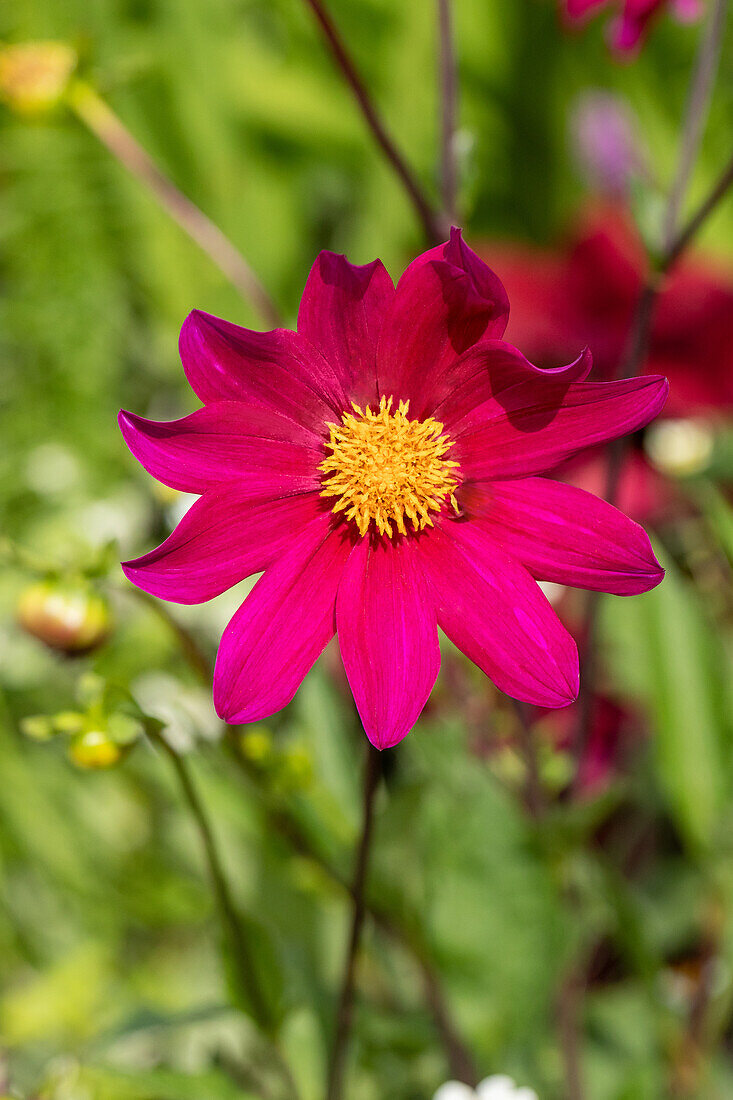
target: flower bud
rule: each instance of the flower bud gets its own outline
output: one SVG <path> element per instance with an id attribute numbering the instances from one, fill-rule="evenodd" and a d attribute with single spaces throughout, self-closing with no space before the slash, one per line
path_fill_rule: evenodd
<path id="1" fill-rule="evenodd" d="M 242 754 L 251 762 L 260 766 L 266 765 L 271 759 L 273 752 L 273 741 L 270 732 L 264 727 L 254 727 L 241 734 L 239 743 Z"/>
<path id="2" fill-rule="evenodd" d="M 52 719 L 45 715 L 33 715 L 25 717 L 21 720 L 20 725 L 21 732 L 27 737 L 33 740 L 40 741 L 45 741 L 49 740 L 54 736 L 55 732 Z"/>
<path id="3" fill-rule="evenodd" d="M 68 654 L 76 654 L 90 651 L 98 647 L 108 636 L 111 626 L 111 614 L 107 601 L 82 583 L 67 583 L 48 580 L 34 583 L 28 586 L 21 595 L 17 608 L 18 623 L 28 632 L 52 648 Z"/>
<path id="4" fill-rule="evenodd" d="M 76 51 L 64 42 L 40 41 L 6 46 L 0 50 L 0 97 L 15 111 L 30 118 L 41 115 L 57 106 L 63 97 L 78 61 Z"/>
<path id="5" fill-rule="evenodd" d="M 104 731 L 97 729 L 90 729 L 73 738 L 68 749 L 68 754 L 73 763 L 81 768 L 90 769 L 103 769 L 116 765 L 123 755 L 123 748 Z"/>
<path id="6" fill-rule="evenodd" d="M 668 419 L 652 425 L 645 436 L 645 448 L 654 466 L 663 473 L 673 477 L 686 477 L 701 473 L 708 467 L 713 454 L 714 440 L 713 433 L 709 425 L 694 419 Z"/>

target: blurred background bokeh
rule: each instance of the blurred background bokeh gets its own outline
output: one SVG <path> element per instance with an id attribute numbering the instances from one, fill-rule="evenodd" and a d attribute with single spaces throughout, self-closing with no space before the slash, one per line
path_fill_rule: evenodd
<path id="1" fill-rule="evenodd" d="M 348 918 L 347 880 L 358 826 L 362 735 L 334 653 L 327 652 L 286 711 L 257 729 L 224 733 L 176 623 L 192 633 L 207 660 L 247 585 L 201 608 L 171 608 L 172 624 L 128 587 L 116 562 L 155 546 L 183 513 L 188 501 L 152 483 L 127 452 L 115 423 L 120 406 L 166 420 L 196 407 L 177 358 L 177 331 L 192 307 L 256 328 L 263 322 L 212 263 L 66 107 L 30 120 L 0 105 L 0 873 L 0 1092 L 50 1100 L 221 1100 L 288 1095 L 220 943 L 199 839 L 166 754 L 143 734 L 130 701 L 159 722 L 196 781 L 259 959 L 283 1050 L 304 1100 L 319 1100 Z M 354 1100 L 426 1100 L 456 1069 L 455 1041 L 481 1074 L 507 1072 L 548 1100 L 565 1100 L 567 1043 L 578 1043 L 588 1100 L 733 1096 L 733 506 L 733 201 L 712 216 L 660 305 L 650 364 L 673 380 L 666 419 L 632 442 L 620 502 L 651 531 L 668 578 L 648 596 L 602 600 L 592 725 L 579 765 L 572 755 L 575 715 L 534 716 L 548 806 L 539 830 L 521 802 L 524 777 L 514 712 L 479 672 L 446 646 L 442 676 L 418 728 L 388 759 L 381 801 L 348 1096 Z M 175 183 L 226 233 L 252 265 L 292 326 L 308 268 L 322 247 L 362 264 L 380 255 L 394 277 L 426 243 L 412 207 L 374 144 L 303 0 L 13 0 L 0 8 L 3 41 L 62 40 L 77 49 L 81 72 Z M 551 0 L 459 0 L 454 11 L 460 82 L 460 216 L 468 240 L 505 278 L 516 313 L 508 335 L 546 366 L 590 343 L 602 378 L 623 354 L 628 325 L 670 177 L 699 29 L 660 19 L 640 57 L 622 65 L 609 54 L 601 21 L 570 35 Z M 437 195 L 439 134 L 434 9 L 426 0 L 330 0 L 330 9 L 393 133 L 429 195 Z M 690 204 L 710 188 L 733 146 L 733 34 L 729 31 Z M 600 455 L 567 469 L 576 483 L 601 491 Z M 584 602 L 576 593 L 550 593 L 577 634 Z"/>

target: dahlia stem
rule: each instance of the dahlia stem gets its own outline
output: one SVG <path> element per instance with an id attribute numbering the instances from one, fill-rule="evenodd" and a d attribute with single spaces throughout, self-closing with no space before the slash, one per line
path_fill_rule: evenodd
<path id="1" fill-rule="evenodd" d="M 453 34 L 453 25 L 451 0 L 437 0 L 438 29 L 439 33 L 441 108 L 441 183 L 444 218 L 452 225 L 457 222 L 458 171 L 456 149 L 456 128 L 458 91 L 457 70 Z"/>
<path id="2" fill-rule="evenodd" d="M 346 1060 L 353 1019 L 356 967 L 362 932 L 367 909 L 365 895 L 367 871 L 373 836 L 374 808 L 375 796 L 381 772 L 380 753 L 369 743 L 364 771 L 362 826 L 358 847 L 352 888 L 353 906 L 352 922 L 336 1016 L 336 1027 L 329 1065 L 326 1100 L 342 1100 Z"/>
<path id="3" fill-rule="evenodd" d="M 446 236 L 445 230 L 431 204 L 425 195 L 413 171 L 399 150 L 389 132 L 347 49 L 337 28 L 322 0 L 307 0 L 323 32 L 335 61 L 352 91 L 363 116 L 377 143 L 402 184 L 424 229 L 427 239 L 434 244 L 440 243 Z"/>
<path id="4" fill-rule="evenodd" d="M 728 0 L 715 0 L 714 4 L 704 29 L 691 81 L 683 126 L 680 153 L 675 177 L 670 194 L 665 216 L 663 232 L 663 252 L 668 255 L 674 240 L 680 213 L 690 179 L 699 151 L 709 110 L 712 93 L 719 64 Z"/>
<path id="5" fill-rule="evenodd" d="M 68 103 L 75 113 L 112 154 L 143 186 L 155 196 L 165 211 L 206 254 L 239 292 L 253 306 L 269 327 L 277 328 L 281 323 L 279 311 L 248 263 L 222 231 L 162 173 L 151 157 L 107 104 L 89 84 L 76 79 L 67 92 Z"/>
<path id="6" fill-rule="evenodd" d="M 733 185 L 733 156 L 721 176 L 701 204 L 678 234 L 671 244 L 666 259 L 666 269 L 671 268 L 678 258 L 684 252 L 703 224 L 725 196 Z"/>
<path id="7" fill-rule="evenodd" d="M 365 895 L 364 904 L 368 915 L 380 931 L 409 955 L 421 974 L 426 1005 L 433 1018 L 436 1033 L 443 1047 L 451 1076 L 473 1087 L 478 1083 L 479 1078 L 471 1055 L 458 1032 L 438 976 L 424 946 L 409 929 L 414 927 L 414 921 L 398 922 L 391 913 L 376 901 Z M 264 807 L 269 825 L 283 837 L 297 854 L 312 861 L 337 885 L 355 900 L 354 886 L 315 845 L 309 832 L 302 827 L 296 815 L 278 806 L 274 806 L 260 782 L 256 771 L 249 766 L 236 745 L 236 731 L 234 727 L 227 727 L 227 740 L 233 762 L 253 788 Z"/>
<path id="8" fill-rule="evenodd" d="M 437 1034 L 444 1048 L 451 1076 L 473 1086 L 479 1082 L 472 1057 L 459 1034 L 437 976 L 425 951 L 404 928 L 397 924 L 387 912 L 365 899 L 364 903 L 369 914 L 378 927 L 412 957 L 422 976 L 427 1006 L 432 1016 Z M 247 767 L 234 743 L 236 728 L 228 725 L 226 732 L 233 759 L 264 801 L 270 822 L 292 846 L 294 850 L 312 860 L 335 882 L 355 898 L 354 884 L 349 884 L 333 866 L 314 846 L 309 836 L 292 816 L 286 818 L 267 803 L 266 795 L 258 781 L 257 775 Z M 134 593 L 161 618 L 178 639 L 184 658 L 201 681 L 210 686 L 213 670 L 211 663 L 187 629 L 175 619 L 157 599 L 135 589 Z"/>

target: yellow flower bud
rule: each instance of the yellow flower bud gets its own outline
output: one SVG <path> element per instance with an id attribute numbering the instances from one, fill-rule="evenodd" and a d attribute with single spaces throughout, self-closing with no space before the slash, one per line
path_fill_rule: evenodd
<path id="1" fill-rule="evenodd" d="M 87 652 L 99 646 L 108 636 L 111 626 L 110 610 L 106 600 L 81 583 L 45 581 L 30 584 L 21 595 L 17 608 L 17 618 L 20 625 L 29 633 L 38 638 L 50 647 L 68 654 Z"/>
<path id="2" fill-rule="evenodd" d="M 78 61 L 77 54 L 71 46 L 61 42 L 41 41 L 6 46 L 0 49 L 0 97 L 14 110 L 23 115 L 31 117 L 40 115 L 54 108 L 62 99 Z"/>
<path id="3" fill-rule="evenodd" d="M 68 753 L 71 760 L 79 767 L 87 769 L 103 769 L 116 765 L 123 755 L 123 748 L 110 738 L 107 733 L 101 730 L 92 729 L 78 735 L 70 743 Z"/>
<path id="4" fill-rule="evenodd" d="M 272 756 L 273 746 L 272 736 L 265 727 L 255 727 L 242 733 L 240 739 L 240 746 L 242 754 L 253 763 L 260 765 L 265 765 Z"/>

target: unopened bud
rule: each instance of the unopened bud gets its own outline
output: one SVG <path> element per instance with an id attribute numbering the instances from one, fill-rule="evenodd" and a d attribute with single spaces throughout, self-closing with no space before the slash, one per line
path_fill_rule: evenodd
<path id="1" fill-rule="evenodd" d="M 650 458 L 655 467 L 669 476 L 678 477 L 692 476 L 705 470 L 709 464 L 712 456 L 714 441 L 713 434 L 709 426 L 703 422 L 692 419 L 661 420 L 651 426 L 645 437 L 645 447 Z"/>
<path id="2" fill-rule="evenodd" d="M 112 739 L 105 731 L 95 729 L 85 731 L 74 738 L 69 745 L 68 753 L 71 760 L 79 767 L 87 769 L 103 769 L 114 766 L 121 758 L 123 754 L 123 748 Z"/>
<path id="3" fill-rule="evenodd" d="M 77 64 L 77 55 L 73 47 L 61 42 L 44 41 L 9 45 L 0 49 L 0 98 L 20 114 L 31 117 L 41 115 L 57 106 L 63 98 Z"/>
<path id="4" fill-rule="evenodd" d="M 40 741 L 45 741 L 49 740 L 53 737 L 55 732 L 52 720 L 47 715 L 34 715 L 23 718 L 20 723 L 21 732 L 27 737 L 33 740 Z"/>
<path id="5" fill-rule="evenodd" d="M 107 601 L 85 585 L 51 581 L 41 581 L 29 585 L 21 595 L 17 608 L 17 620 L 28 633 L 38 638 L 51 648 L 70 654 L 87 652 L 99 646 L 107 637 L 111 628 L 111 615 Z"/>
<path id="6" fill-rule="evenodd" d="M 263 727 L 256 727 L 242 733 L 240 739 L 240 748 L 243 755 L 252 762 L 259 765 L 265 765 L 272 756 L 273 748 L 272 735 Z"/>

